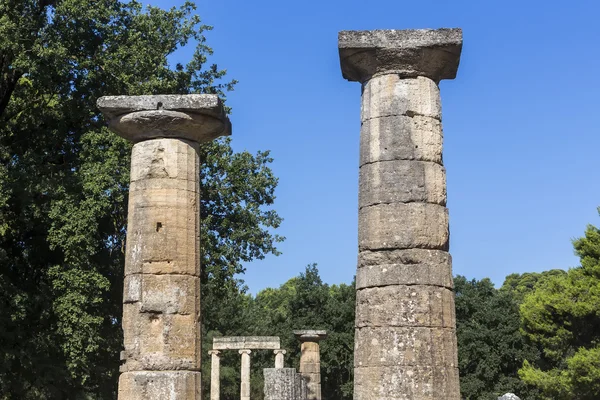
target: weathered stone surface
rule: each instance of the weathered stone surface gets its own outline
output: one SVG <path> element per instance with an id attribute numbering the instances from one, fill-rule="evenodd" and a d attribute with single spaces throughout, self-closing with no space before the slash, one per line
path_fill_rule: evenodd
<path id="1" fill-rule="evenodd" d="M 239 350 L 239 354 L 241 355 L 241 373 L 240 396 L 240 400 L 249 400 L 251 391 L 250 384 L 250 368 L 251 360 L 250 358 L 251 350 L 243 349 L 245 350 Z"/>
<path id="2" fill-rule="evenodd" d="M 520 400 L 520 398 L 514 394 L 512 393 L 508 393 L 502 396 L 498 397 L 498 400 Z"/>
<path id="3" fill-rule="evenodd" d="M 395 160 L 366 164 L 360 168 L 359 189 L 359 207 L 363 207 L 377 204 L 418 202 L 446 205 L 446 175 L 444 167 L 438 164 L 430 162 L 402 160 Z"/>
<path id="4" fill-rule="evenodd" d="M 280 349 L 278 350 L 274 350 L 275 358 L 275 368 L 284 368 L 284 355 L 286 354 L 286 350 Z"/>
<path id="5" fill-rule="evenodd" d="M 264 378 L 264 396 L 265 400 L 306 400 L 306 384 L 294 368 L 281 368 L 277 369 L 271 368 L 266 368 L 263 370 Z"/>
<path id="6" fill-rule="evenodd" d="M 306 398 L 309 400 L 321 400 L 320 350 L 319 341 L 324 339 L 328 336 L 325 330 L 298 330 L 293 332 L 302 343 L 301 348 L 300 367 L 299 371 L 306 383 Z"/>
<path id="7" fill-rule="evenodd" d="M 420 29 L 418 30 L 383 30 L 361 31 L 343 31 L 339 33 L 339 39 L 338 43 L 342 73 L 346 80 L 363 82 L 370 79 L 375 75 L 385 73 L 393 73 L 403 78 L 426 76 L 436 81 L 455 78 L 457 72 L 462 46 L 462 29 Z"/>
<path id="8" fill-rule="evenodd" d="M 135 274 L 126 276 L 124 282 L 124 303 L 130 303 L 139 302 L 140 308 L 140 312 L 168 314 L 197 315 L 198 310 L 198 305 L 200 302 L 200 280 L 197 276 L 174 275 Z"/>
<path id="9" fill-rule="evenodd" d="M 356 318 L 355 323 L 357 328 L 366 327 L 438 327 L 455 328 L 454 293 L 449 289 L 441 287 L 414 285 L 408 286 L 399 285 L 361 289 L 357 291 L 356 306 Z"/>
<path id="10" fill-rule="evenodd" d="M 138 143 L 133 146 L 130 178 L 131 182 L 135 182 L 147 180 L 157 180 L 161 185 L 156 187 L 163 190 L 167 184 L 163 179 L 174 179 L 191 186 L 178 187 L 182 189 L 196 190 L 199 178 L 199 159 L 197 155 L 199 144 L 188 140 L 167 138 L 152 140 Z M 150 189 L 148 186 L 143 189 Z"/>
<path id="11" fill-rule="evenodd" d="M 199 245 L 199 207 L 200 203 L 199 180 L 200 171 L 197 144 L 178 139 L 157 139 L 138 143 L 133 148 L 131 176 L 133 180 L 130 189 L 125 271 L 126 275 L 143 273 L 150 274 L 181 274 L 200 276 Z"/>
<path id="12" fill-rule="evenodd" d="M 360 166 L 380 161 L 405 160 L 429 161 L 442 164 L 442 153 L 443 135 L 440 121 L 430 117 L 425 117 L 416 115 L 412 117 L 402 115 L 375 118 L 364 121 L 361 126 L 360 145 Z"/>
<path id="13" fill-rule="evenodd" d="M 122 371 L 157 370 L 183 370 L 198 371 L 200 367 L 200 340 L 199 311 L 193 314 L 169 314 L 153 312 L 142 312 L 140 302 L 134 303 L 125 303 L 123 307 L 123 326 L 125 354 L 126 362 L 122 367 Z"/>
<path id="14" fill-rule="evenodd" d="M 208 352 L 211 357 L 211 375 L 210 398 L 212 400 L 220 400 L 220 352 L 217 350 L 212 350 Z"/>
<path id="15" fill-rule="evenodd" d="M 429 78 L 421 77 L 410 79 L 402 79 L 397 75 L 393 74 L 375 77 L 364 84 L 361 105 L 361 122 L 377 118 L 393 116 L 422 116 L 441 120 L 441 105 L 438 85 Z"/>
<path id="16" fill-rule="evenodd" d="M 202 94 L 187 95 L 128 96 L 108 96 L 99 98 L 96 104 L 108 120 L 109 127 L 118 134 L 125 138 L 134 142 L 157 138 L 172 137 L 188 139 L 200 143 L 214 139 L 219 136 L 231 134 L 231 125 L 224 111 L 223 106 L 217 95 Z"/>
<path id="17" fill-rule="evenodd" d="M 456 353 L 455 319 L 450 257 L 447 253 L 449 240 L 445 173 L 442 156 L 441 106 L 438 81 L 456 76 L 462 43 L 462 32 L 458 29 L 432 30 L 341 32 L 339 38 L 340 61 L 344 78 L 362 82 L 359 217 L 359 259 L 357 279 L 354 400 L 409 400 L 460 400 Z"/>
<path id="18" fill-rule="evenodd" d="M 181 400 L 200 399 L 201 391 L 201 376 L 200 372 L 183 371 L 163 371 L 159 372 L 151 371 L 137 371 L 122 373 L 119 380 L 118 400 L 145 400 L 156 399 Z"/>
<path id="19" fill-rule="evenodd" d="M 395 203 L 391 204 L 382 204 L 364 207 L 359 210 L 359 250 L 398 249 L 418 248 L 446 250 L 448 246 L 449 235 L 448 226 L 448 210 L 443 206 L 424 203 Z"/>
<path id="20" fill-rule="evenodd" d="M 394 285 L 433 285 L 453 289 L 453 284 L 450 254 L 445 251 L 422 249 L 406 249 L 402 250 L 368 251 L 359 252 L 358 265 L 356 277 L 356 289 L 364 288 Z"/>
<path id="21" fill-rule="evenodd" d="M 217 337 L 213 338 L 213 349 L 218 350 L 232 350 L 255 349 L 280 349 L 280 337 L 258 336 L 240 336 L 238 337 Z"/>
<path id="22" fill-rule="evenodd" d="M 356 367 L 354 378 L 354 398 L 364 400 L 460 400 L 460 393 L 458 385 L 458 369 L 454 367 L 408 366 L 398 366 Z"/>
<path id="23" fill-rule="evenodd" d="M 429 366 L 457 367 L 457 347 L 455 329 L 451 328 L 429 327 L 367 327 L 355 329 L 355 367 L 368 366 L 408 366 L 412 365 Z"/>

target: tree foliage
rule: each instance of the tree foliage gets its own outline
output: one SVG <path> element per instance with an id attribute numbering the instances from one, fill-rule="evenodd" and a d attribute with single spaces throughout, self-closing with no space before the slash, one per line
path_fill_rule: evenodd
<path id="1" fill-rule="evenodd" d="M 454 279 L 456 298 L 456 314 L 459 364 L 461 391 L 463 398 L 467 400 L 481 400 L 488 399 L 495 400 L 500 396 L 508 392 L 513 392 L 526 399 L 534 399 L 535 393 L 520 381 L 517 373 L 524 360 L 536 358 L 536 349 L 526 341 L 519 331 L 520 323 L 518 303 L 510 291 L 497 290 L 489 279 L 469 280 L 462 276 L 458 276 Z"/>
<path id="2" fill-rule="evenodd" d="M 232 89 L 236 81 L 223 81 L 225 71 L 206 62 L 212 51 L 206 44 L 204 32 L 211 28 L 201 24 L 191 3 L 165 11 L 154 7 L 143 8 L 138 1 L 96 0 L 1 0 L 0 5 L 0 308 L 0 399 L 114 398 L 121 340 L 120 330 L 124 243 L 129 173 L 130 144 L 107 130 L 94 102 L 104 95 L 219 93 Z M 281 238 L 270 232 L 280 224 L 280 217 L 268 207 L 273 204 L 277 180 L 269 169 L 270 158 L 267 152 L 233 154 L 227 139 L 202 147 L 202 255 L 203 307 L 210 310 L 219 307 L 214 299 L 239 295 L 239 283 L 233 275 L 243 270 L 242 263 L 277 251 L 275 245 Z M 197 44 L 188 64 L 169 65 L 168 56 L 177 49 L 192 42 Z M 217 318 L 204 320 L 205 330 L 223 323 Z M 222 315 L 205 311 L 204 316 Z"/>
<path id="3" fill-rule="evenodd" d="M 585 236 L 574 241 L 575 252 L 580 258 L 581 266 L 571 269 L 567 273 L 553 276 L 537 286 L 533 292 L 525 297 L 521 310 L 523 332 L 532 341 L 538 345 L 542 353 L 542 359 L 538 362 L 527 361 L 519 372 L 523 381 L 539 388 L 543 393 L 545 399 L 563 399 L 588 400 L 600 398 L 600 230 L 590 224 L 585 232 Z"/>

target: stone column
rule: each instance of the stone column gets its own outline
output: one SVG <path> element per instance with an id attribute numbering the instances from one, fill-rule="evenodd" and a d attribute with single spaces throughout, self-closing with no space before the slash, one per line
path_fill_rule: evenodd
<path id="1" fill-rule="evenodd" d="M 222 104 L 216 95 L 165 95 L 161 96 L 119 96 L 103 97 L 98 100 L 98 106 L 105 116 L 111 129 L 121 136 L 134 142 L 131 159 L 130 183 L 122 324 L 124 337 L 124 347 L 118 393 L 118 400 L 144 400 L 168 398 L 172 400 L 199 400 L 201 395 L 200 328 L 200 246 L 199 242 L 200 170 L 198 151 L 199 144 L 230 133 L 230 124 L 224 113 Z"/>
<path id="2" fill-rule="evenodd" d="M 211 379 L 210 396 L 211 400 L 219 400 L 220 396 L 220 351 L 216 350 L 212 350 L 208 352 L 211 357 Z"/>
<path id="3" fill-rule="evenodd" d="M 286 350 L 280 349 L 276 350 L 274 350 L 275 358 L 275 368 L 284 368 L 284 355 L 286 354 Z"/>
<path id="4" fill-rule="evenodd" d="M 462 33 L 460 29 L 435 30 L 345 31 L 339 33 L 339 49 L 343 78 L 362 83 L 359 190 L 359 250 L 356 280 L 356 297 L 354 399 L 460 400 L 456 342 L 454 301 L 449 244 L 448 212 L 446 208 L 446 174 L 442 161 L 442 134 L 439 80 L 456 78 L 462 44 Z"/>
<path id="5" fill-rule="evenodd" d="M 241 355 L 241 375 L 240 398 L 242 400 L 250 400 L 250 358 L 251 350 L 238 350 Z"/>
<path id="6" fill-rule="evenodd" d="M 320 350 L 319 341 L 327 337 L 326 331 L 322 330 L 301 330 L 293 332 L 301 342 L 300 374 L 304 377 L 307 387 L 307 400 L 321 400 L 321 388 L 320 365 Z"/>

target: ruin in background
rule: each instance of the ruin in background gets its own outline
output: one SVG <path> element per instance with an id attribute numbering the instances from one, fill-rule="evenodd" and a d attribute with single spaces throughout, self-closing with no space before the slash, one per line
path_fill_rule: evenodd
<path id="1" fill-rule="evenodd" d="M 413 400 L 437 399 L 460 400 L 456 341 L 454 300 L 449 243 L 448 211 L 446 207 L 446 174 L 442 161 L 442 131 L 439 80 L 455 78 L 462 48 L 462 32 L 460 29 L 400 30 L 346 31 L 339 32 L 339 52 L 343 77 L 362 84 L 359 187 L 359 248 L 356 285 L 355 353 L 354 360 L 354 400 L 396 399 Z"/>

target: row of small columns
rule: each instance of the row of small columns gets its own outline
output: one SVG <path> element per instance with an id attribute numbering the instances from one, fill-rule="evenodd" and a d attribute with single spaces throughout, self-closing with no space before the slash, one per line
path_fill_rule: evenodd
<path id="1" fill-rule="evenodd" d="M 240 399 L 243 400 L 250 400 L 250 358 L 251 350 L 247 349 L 239 350 L 241 357 L 241 376 Z M 207 353 L 211 356 L 211 400 L 220 400 L 220 350 L 211 350 Z M 284 355 L 286 354 L 286 350 L 279 349 L 274 350 L 275 358 L 275 368 L 284 368 Z"/>

